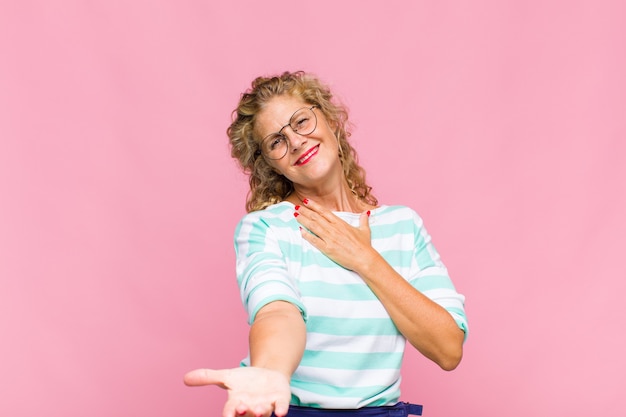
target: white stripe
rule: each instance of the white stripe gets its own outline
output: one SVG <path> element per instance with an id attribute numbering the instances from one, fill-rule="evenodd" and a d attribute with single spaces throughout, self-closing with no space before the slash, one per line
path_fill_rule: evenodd
<path id="1" fill-rule="evenodd" d="M 377 251 L 384 251 L 388 249 L 388 248 L 394 251 L 403 250 L 407 251 L 411 256 L 414 246 L 414 236 L 411 230 L 407 230 L 406 233 L 393 235 L 393 236 L 377 238 L 378 239 L 372 239 L 372 244 Z"/>
<path id="2" fill-rule="evenodd" d="M 320 375 L 319 369 L 310 367 L 300 366 L 294 374 L 293 378 L 301 381 L 308 381 L 313 380 L 317 383 L 338 387 L 367 387 L 393 384 L 394 381 L 399 378 L 400 371 L 391 372 L 387 369 L 361 371 L 353 370 L 347 370 L 325 369 L 322 375 Z"/>
<path id="3" fill-rule="evenodd" d="M 458 293 L 451 289 L 432 289 L 422 293 L 429 298 L 441 305 L 456 307 L 463 309 L 464 301 L 464 296 Z"/>
<path id="4" fill-rule="evenodd" d="M 236 237 L 236 241 L 237 247 L 239 254 L 239 259 L 247 260 L 246 256 L 247 256 L 250 247 L 249 242 L 250 231 L 252 227 L 251 217 L 247 217 L 242 221 L 239 233 Z"/>
<path id="5" fill-rule="evenodd" d="M 363 301 L 354 301 L 330 299 L 324 298 L 302 296 L 303 302 L 307 307 L 308 312 L 310 316 L 345 318 L 389 318 L 389 315 L 379 300 Z"/>
<path id="6" fill-rule="evenodd" d="M 301 267 L 299 262 L 291 262 L 291 269 L 295 269 L 299 268 L 301 272 L 299 279 L 300 282 L 320 282 L 332 284 L 362 284 L 363 282 L 359 275 L 352 271 L 346 269 L 334 268 L 333 269 L 323 268 L 315 264 L 307 266 Z"/>

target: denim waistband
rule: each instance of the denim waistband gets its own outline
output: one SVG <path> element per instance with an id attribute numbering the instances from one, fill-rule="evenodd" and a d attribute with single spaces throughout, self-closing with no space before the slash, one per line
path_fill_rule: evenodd
<path id="1" fill-rule="evenodd" d="M 423 407 L 422 405 L 413 404 L 405 402 L 400 402 L 392 406 L 365 407 L 358 409 L 327 409 L 310 407 L 294 406 L 290 406 L 287 417 L 405 417 L 412 415 L 421 416 Z"/>

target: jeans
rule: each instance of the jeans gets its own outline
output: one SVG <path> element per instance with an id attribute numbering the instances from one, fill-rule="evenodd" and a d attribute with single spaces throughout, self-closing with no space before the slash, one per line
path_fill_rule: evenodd
<path id="1" fill-rule="evenodd" d="M 406 417 L 410 415 L 422 416 L 422 405 L 412 404 L 405 402 L 400 402 L 392 406 L 366 407 L 358 409 L 327 409 L 308 407 L 294 406 L 290 406 L 287 417 Z"/>

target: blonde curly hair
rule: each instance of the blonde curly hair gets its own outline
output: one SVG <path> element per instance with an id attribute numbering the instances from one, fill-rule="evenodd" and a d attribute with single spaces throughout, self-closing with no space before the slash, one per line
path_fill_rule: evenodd
<path id="1" fill-rule="evenodd" d="M 227 131 L 231 148 L 231 156 L 238 160 L 240 166 L 249 177 L 250 190 L 247 197 L 246 208 L 248 212 L 257 211 L 284 200 L 294 191 L 293 183 L 285 177 L 277 173 L 267 162 L 260 152 L 260 142 L 262 138 L 255 137 L 254 126 L 256 114 L 275 96 L 288 95 L 301 98 L 308 104 L 317 106 L 333 129 L 339 144 L 339 155 L 345 177 L 353 194 L 366 203 L 376 206 L 378 201 L 371 193 L 371 188 L 365 181 L 365 171 L 358 163 L 358 159 L 355 149 L 347 142 L 350 135 L 347 109 L 342 105 L 334 102 L 330 89 L 316 78 L 302 71 L 296 72 L 285 72 L 280 75 L 269 77 L 257 77 L 252 83 L 250 89 L 243 93 L 237 107 L 232 114 L 233 120 Z"/>

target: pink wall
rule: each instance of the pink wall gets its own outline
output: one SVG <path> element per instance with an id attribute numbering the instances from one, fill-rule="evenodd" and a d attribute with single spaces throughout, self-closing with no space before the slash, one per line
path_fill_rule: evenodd
<path id="1" fill-rule="evenodd" d="M 425 416 L 567 416 L 624 414 L 623 389 L 626 383 L 624 320 L 626 213 L 626 9 L 620 1 L 527 1 L 419 2 L 408 1 L 214 2 L 205 1 L 53 2 L 35 1 L 1 3 L 0 9 L 0 416 L 216 416 L 221 408 L 222 390 L 184 388 L 181 375 L 196 367 L 231 367 L 245 354 L 247 330 L 235 283 L 231 232 L 243 212 L 246 183 L 231 161 L 224 132 L 239 94 L 256 75 L 304 68 L 323 77 L 348 104 L 356 127 L 353 138 L 381 202 L 410 204 L 421 213 L 461 292 L 466 295 L 471 328 L 464 361 L 456 371 L 446 374 L 411 351 L 405 367 L 404 399 L 425 403 Z"/>

